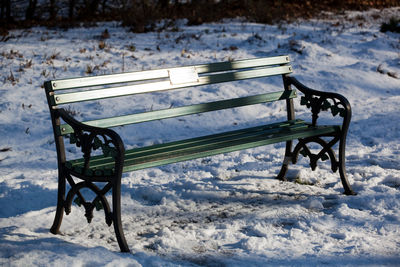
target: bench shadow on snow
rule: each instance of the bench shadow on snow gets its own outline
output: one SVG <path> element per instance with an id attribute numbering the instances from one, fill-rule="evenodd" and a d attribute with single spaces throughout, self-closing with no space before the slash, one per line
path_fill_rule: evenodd
<path id="1" fill-rule="evenodd" d="M 0 199 L 0 218 L 4 218 L 17 216 L 28 212 L 33 211 L 41 210 L 48 207 L 55 206 L 57 199 L 57 189 L 52 190 L 44 188 L 40 186 L 32 184 L 30 181 L 24 181 L 20 183 L 18 188 L 13 188 L 9 186 L 4 182 L 0 183 L 0 193 L 3 195 Z"/>
<path id="2" fill-rule="evenodd" d="M 141 218 L 143 225 L 159 225 L 172 230 L 179 229 L 186 225 L 196 225 L 199 229 L 209 227 L 206 225 L 222 225 L 230 221 L 254 220 L 260 222 L 267 220 L 258 216 L 264 211 L 268 212 L 275 209 L 288 209 L 296 205 L 310 210 L 310 216 L 321 216 L 335 213 L 340 203 L 352 201 L 351 197 L 345 196 L 338 191 L 330 193 L 323 193 L 324 189 L 318 189 L 316 196 L 312 186 L 300 185 L 299 191 L 293 192 L 284 192 L 286 186 L 279 185 L 260 189 L 249 189 L 245 188 L 249 180 L 262 178 L 268 180 L 273 180 L 273 177 L 250 176 L 238 176 L 232 179 L 239 183 L 231 184 L 217 179 L 209 178 L 197 181 L 172 181 L 162 185 L 143 185 L 132 188 L 123 185 L 122 194 L 127 194 L 141 204 L 129 210 L 125 209 L 122 215 L 123 221 L 127 222 L 129 217 L 134 216 Z M 369 257 L 364 255 L 360 256 L 337 252 L 329 255 L 309 255 L 280 258 L 273 257 L 269 258 L 263 254 L 258 255 L 251 252 L 228 256 L 230 250 L 234 251 L 242 247 L 241 242 L 224 245 L 220 250 L 207 250 L 203 252 L 189 251 L 174 252 L 158 251 L 157 244 L 160 232 L 150 226 L 147 231 L 134 233 L 130 232 L 128 243 L 133 241 L 132 234 L 136 237 L 135 242 L 150 243 L 145 248 L 167 259 L 202 266 L 241 266 L 248 263 L 252 266 L 277 266 L 281 265 L 306 266 L 326 265 L 330 266 L 384 264 L 397 264 L 400 258 L 395 256 L 387 255 Z M 272 218 L 266 223 L 277 225 L 289 231 L 298 228 L 299 216 L 288 211 L 288 215 L 281 218 Z M 179 206 L 178 210 L 172 210 L 163 207 L 166 197 L 167 201 L 182 200 L 190 202 L 189 207 Z M 262 237 L 251 225 L 238 230 L 248 237 Z M 184 192 L 183 188 L 196 188 L 196 184 L 201 184 L 209 182 L 218 188 L 199 189 L 194 192 Z M 323 207 L 320 211 L 309 207 L 309 201 L 316 198 L 322 199 Z M 342 240 L 342 235 L 333 233 L 331 236 Z M 241 193 L 238 195 L 230 194 L 235 192 Z M 240 181 L 245 179 L 248 181 L 241 183 Z M 346 219 L 343 224 L 349 223 Z M 136 229 L 131 226 L 126 228 Z M 224 253 L 224 249 L 229 252 Z M 347 248 L 351 250 L 351 246 Z"/>
<path id="3" fill-rule="evenodd" d="M 12 232 L 19 229 L 15 226 L 0 229 L 0 255 L 4 259 L 3 263 L 21 265 L 28 264 L 47 264 L 50 262 L 55 265 L 71 265 L 82 264 L 85 266 L 92 266 L 105 265 L 106 263 L 127 265 L 128 266 L 155 266 L 161 264 L 168 266 L 243 266 L 243 264 L 250 264 L 250 266 L 313 266 L 320 265 L 333 266 L 374 265 L 378 264 L 391 265 L 397 265 L 400 258 L 395 256 L 359 256 L 346 255 L 328 256 L 324 255 L 320 256 L 314 256 L 304 255 L 304 257 L 285 257 L 281 259 L 273 258 L 267 258 L 261 255 L 238 255 L 228 258 L 223 255 L 185 255 L 187 256 L 176 260 L 176 255 L 169 255 L 157 256 L 153 254 L 141 253 L 132 254 L 128 253 L 121 253 L 118 251 L 112 251 L 100 246 L 89 248 L 73 243 L 65 241 L 61 238 L 54 236 L 50 238 L 47 237 L 41 238 L 20 233 L 14 233 Z M 37 258 L 36 254 L 39 249 L 41 252 L 41 257 Z M 9 237 L 23 241 L 8 240 Z"/>
<path id="4" fill-rule="evenodd" d="M 117 260 L 121 261 L 125 259 L 133 266 L 140 266 L 132 256 L 133 255 L 117 253 L 100 246 L 89 248 L 71 242 L 67 242 L 61 237 L 54 236 L 48 237 L 39 237 L 18 232 L 18 226 L 0 228 L 0 257 L 8 260 L 8 264 L 15 265 L 39 265 L 41 266 L 50 262 L 55 266 L 59 265 L 67 266 L 71 266 L 79 262 L 84 263 L 85 266 L 98 266 L 110 261 Z M 38 250 L 41 250 L 41 256 L 36 256 Z M 48 232 L 48 229 L 43 229 L 43 232 Z"/>
<path id="5" fill-rule="evenodd" d="M 290 208 L 296 205 L 310 210 L 310 212 L 318 211 L 327 214 L 334 213 L 341 200 L 342 193 L 336 191 L 332 193 L 318 193 L 316 196 L 314 190 L 323 191 L 322 187 L 318 189 L 313 189 L 312 186 L 300 185 L 298 190 L 289 192 L 284 191 L 286 187 L 279 184 L 267 188 L 257 189 L 249 189 L 244 187 L 251 184 L 247 182 L 231 184 L 212 178 L 208 178 L 200 181 L 190 181 L 182 182 L 172 181 L 166 184 L 160 185 L 139 185 L 133 188 L 129 188 L 125 185 L 122 185 L 122 195 L 127 194 L 134 200 L 140 202 L 139 206 L 132 207 L 128 208 L 128 206 L 123 207 L 122 216 L 123 219 L 133 216 L 137 216 L 144 219 L 148 217 L 149 221 L 158 221 L 161 225 L 173 218 L 174 223 L 178 224 L 193 223 L 222 223 L 231 220 L 243 219 L 248 216 L 254 211 L 258 212 L 269 211 L 273 209 L 286 208 Z M 292 216 L 288 215 L 281 219 L 271 218 L 285 228 L 293 228 L 298 220 L 297 215 Z M 178 204 L 179 209 L 172 211 L 169 209 L 161 208 L 169 203 L 174 202 L 178 203 L 184 201 L 183 207 Z M 233 178 L 237 181 L 241 179 L 261 179 L 272 180 L 275 178 L 270 177 L 248 176 L 240 176 Z M 185 188 L 197 188 L 197 184 L 203 184 L 203 182 L 210 182 L 213 186 L 213 188 L 198 189 L 186 191 Z M 309 202 L 316 199 L 321 203 L 321 209 L 315 209 Z M 157 218 L 153 217 L 153 211 L 157 211 Z M 149 233 L 148 237 L 153 237 L 156 233 Z M 295 183 L 290 181 L 282 183 Z M 196 206 L 193 211 L 192 204 Z M 184 205 L 189 205 L 189 208 Z"/>
<path id="6" fill-rule="evenodd" d="M 324 190 L 332 187 L 337 183 L 327 183 L 320 187 L 313 185 L 304 185 L 300 184 L 297 188 L 295 179 L 282 182 L 277 180 L 274 176 L 266 176 L 239 174 L 225 180 L 214 177 L 208 177 L 200 180 L 186 179 L 178 179 L 162 184 L 145 184 L 127 185 L 123 183 L 121 189 L 122 195 L 129 194 L 131 198 L 146 206 L 158 205 L 162 202 L 163 198 L 193 200 L 191 201 L 208 201 L 226 203 L 263 201 L 267 202 L 271 200 L 275 200 L 282 199 L 286 201 L 305 199 L 316 196 L 328 199 L 336 198 L 342 194 L 340 190 L 330 193 L 314 192 Z M 258 189 L 251 180 L 255 180 L 259 187 L 264 181 L 267 183 Z M 289 186 L 291 192 L 286 192 Z M 340 182 L 339 176 L 337 182 Z M 248 188 L 249 186 L 254 188 Z"/>

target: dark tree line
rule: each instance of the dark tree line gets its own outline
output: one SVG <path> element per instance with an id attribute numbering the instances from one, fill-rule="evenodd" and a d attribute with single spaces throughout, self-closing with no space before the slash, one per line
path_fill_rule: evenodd
<path id="1" fill-rule="evenodd" d="M 56 25 L 73 26 L 75 22 L 111 20 L 121 21 L 123 25 L 128 26 L 137 32 L 152 30 L 152 24 L 161 19 L 173 19 L 186 18 L 189 24 L 200 24 L 204 22 L 215 21 L 222 18 L 242 16 L 256 22 L 269 23 L 279 20 L 286 20 L 300 16 L 305 17 L 312 16 L 323 10 L 334 11 L 340 11 L 344 9 L 364 9 L 373 7 L 377 8 L 395 6 L 400 6 L 400 0 L 321 0 L 317 1 L 301 0 L 210 0 L 191 0 L 187 1 L 179 0 L 1 0 L 1 6 L 0 21 L 3 27 L 14 26 L 25 27 L 35 25 Z"/>
<path id="2" fill-rule="evenodd" d="M 11 18 L 11 0 L 2 0 L 1 3 L 1 13 L 0 13 L 2 21 L 3 20 L 10 20 Z"/>
<path id="3" fill-rule="evenodd" d="M 123 1 L 111 0 L 38 0 L 1 0 L 1 12 L 0 19 L 4 22 L 27 21 L 32 21 L 55 20 L 58 15 L 58 19 L 82 19 L 84 16 L 91 17 L 95 15 L 99 11 L 106 12 L 105 8 L 110 2 L 110 8 L 112 5 L 116 6 Z M 106 11 L 112 11 L 111 7 L 110 9 Z"/>

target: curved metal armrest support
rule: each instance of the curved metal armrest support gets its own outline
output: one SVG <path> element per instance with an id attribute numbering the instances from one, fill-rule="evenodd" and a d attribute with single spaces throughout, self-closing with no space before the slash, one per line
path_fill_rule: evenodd
<path id="1" fill-rule="evenodd" d="M 342 131 L 346 133 L 350 123 L 351 117 L 351 107 L 349 101 L 345 97 L 341 95 L 336 93 L 319 91 L 308 87 L 299 82 L 296 78 L 289 76 L 285 77 L 287 84 L 289 85 L 293 85 L 300 91 L 305 95 L 301 97 L 300 105 L 305 105 L 309 108 L 311 108 L 312 116 L 312 123 L 315 127 L 320 111 L 325 111 L 330 110 L 333 116 L 340 115 L 338 116 L 343 117 Z"/>
<path id="2" fill-rule="evenodd" d="M 70 143 L 80 147 L 85 161 L 84 162 L 83 174 L 88 174 L 90 165 L 90 160 L 93 150 L 102 149 L 103 155 L 112 157 L 115 161 L 114 172 L 122 173 L 122 170 L 125 150 L 123 142 L 118 134 L 114 131 L 110 129 L 97 127 L 86 125 L 78 121 L 68 114 L 66 110 L 60 108 L 55 111 L 57 115 L 73 128 L 74 132 L 69 135 Z"/>

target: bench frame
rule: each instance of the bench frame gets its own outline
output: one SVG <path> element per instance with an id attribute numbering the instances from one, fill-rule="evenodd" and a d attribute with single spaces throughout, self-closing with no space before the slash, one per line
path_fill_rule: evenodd
<path id="1" fill-rule="evenodd" d="M 93 209 L 104 209 L 106 222 L 108 226 L 114 225 L 115 233 L 121 252 L 130 252 L 124 235 L 121 220 L 121 178 L 124 171 L 124 159 L 125 151 L 124 144 L 119 135 L 112 129 L 98 127 L 77 121 L 64 109 L 57 106 L 63 101 L 57 95 L 57 86 L 65 84 L 73 88 L 78 78 L 64 80 L 46 81 L 44 85 L 49 106 L 56 146 L 58 165 L 58 193 L 56 215 L 50 231 L 54 234 L 59 234 L 64 212 L 70 214 L 72 202 L 84 207 L 87 220 L 90 224 L 93 217 Z M 338 115 L 343 118 L 342 124 L 338 126 L 336 131 L 325 134 L 321 133 L 303 138 L 293 138 L 299 141 L 293 149 L 293 139 L 286 141 L 285 153 L 283 163 L 277 179 L 284 181 L 290 164 L 296 164 L 299 154 L 309 157 L 312 170 L 316 168 L 318 160 L 330 159 L 332 172 L 339 170 L 340 178 L 346 195 L 355 195 L 347 178 L 345 166 L 345 146 L 347 133 L 351 118 L 351 107 L 346 98 L 339 94 L 314 90 L 305 86 L 288 74 L 292 71 L 290 66 L 283 72 L 274 75 L 282 75 L 284 91 L 289 93 L 294 85 L 303 95 L 300 104 L 305 105 L 312 111 L 312 121 L 309 127 L 317 127 L 317 122 L 320 112 L 330 110 L 333 116 Z M 66 157 L 64 142 L 66 135 L 61 132 L 69 130 L 70 142 L 80 148 L 83 154 L 83 170 L 72 169 Z M 92 150 L 102 149 L 104 155 L 114 159 L 114 166 L 110 172 L 104 171 L 92 172 L 89 167 Z M 288 121 L 295 121 L 295 114 L 293 100 L 290 96 L 286 101 Z M 93 201 L 86 201 L 80 190 L 87 187 L 97 195 Z M 130 74 L 105 75 L 103 79 L 116 80 L 122 80 Z M 319 153 L 313 154 L 308 147 L 308 143 L 318 143 L 322 148 Z M 83 87 L 93 84 L 92 77 L 82 78 L 80 82 Z M 132 72 L 130 77 L 145 76 L 152 71 Z M 112 210 L 105 196 L 111 189 L 112 193 Z M 182 81 L 182 85 L 178 84 L 177 88 L 189 87 L 192 81 Z M 338 142 L 338 159 L 332 147 Z M 106 183 L 102 189 L 93 182 L 102 182 Z M 209 64 L 216 68 L 225 63 Z M 332 137 L 331 141 L 327 142 L 321 137 Z M 67 181 L 70 188 L 66 195 Z M 196 69 L 201 69 L 204 65 L 198 65 Z M 80 182 L 75 182 L 74 177 L 79 178 Z M 229 81 L 236 80 L 231 77 Z M 218 80 L 214 82 L 226 82 Z M 288 57 L 284 56 L 289 63 Z M 92 95 L 85 100 L 91 99 Z M 185 71 L 189 70 L 185 66 Z"/>

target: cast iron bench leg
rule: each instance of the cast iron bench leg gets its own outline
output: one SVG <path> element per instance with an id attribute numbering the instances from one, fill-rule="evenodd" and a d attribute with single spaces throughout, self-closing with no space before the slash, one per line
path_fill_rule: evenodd
<path id="1" fill-rule="evenodd" d="M 56 213 L 53 224 L 50 230 L 51 233 L 55 234 L 59 234 L 59 231 L 63 217 L 64 211 L 65 196 L 66 184 L 66 179 L 63 174 L 60 170 L 60 167 L 59 169 L 58 188 L 58 192 Z"/>
<path id="2" fill-rule="evenodd" d="M 338 158 L 339 164 L 339 172 L 341 181 L 344 188 L 344 194 L 349 195 L 356 195 L 357 193 L 353 191 L 347 178 L 346 170 L 345 165 L 345 137 L 342 136 L 341 140 L 340 138 L 339 149 L 339 160 Z"/>
<path id="3" fill-rule="evenodd" d="M 280 171 L 276 178 L 279 180 L 284 181 L 286 181 L 286 174 L 288 170 L 290 162 L 292 162 L 291 157 L 292 151 L 291 153 L 292 147 L 292 141 L 287 141 L 286 144 L 285 154 L 282 166 Z"/>
<path id="4" fill-rule="evenodd" d="M 122 226 L 121 215 L 121 177 L 118 178 L 120 179 L 115 179 L 115 181 L 113 185 L 112 194 L 113 209 L 112 216 L 114 227 L 115 233 L 121 252 L 128 252 L 130 251 L 125 238 Z"/>

